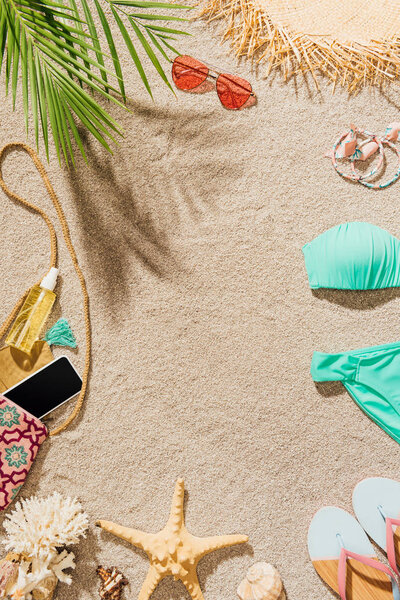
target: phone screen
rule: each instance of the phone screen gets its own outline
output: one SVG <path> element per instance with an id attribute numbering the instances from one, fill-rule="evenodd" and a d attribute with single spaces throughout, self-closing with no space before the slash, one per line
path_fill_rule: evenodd
<path id="1" fill-rule="evenodd" d="M 3 393 L 3 395 L 36 417 L 41 418 L 80 392 L 83 382 L 67 357 L 63 356 L 53 361 L 24 380 Z"/>

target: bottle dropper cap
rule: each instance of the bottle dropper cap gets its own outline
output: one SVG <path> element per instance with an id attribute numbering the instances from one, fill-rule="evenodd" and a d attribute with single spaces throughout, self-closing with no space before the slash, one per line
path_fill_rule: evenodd
<path id="1" fill-rule="evenodd" d="M 40 287 L 44 288 L 48 290 L 53 291 L 57 281 L 57 278 L 59 270 L 52 266 L 50 270 L 41 282 Z"/>

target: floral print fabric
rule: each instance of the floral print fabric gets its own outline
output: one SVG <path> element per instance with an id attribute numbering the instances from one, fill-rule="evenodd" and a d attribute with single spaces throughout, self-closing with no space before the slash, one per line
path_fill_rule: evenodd
<path id="1" fill-rule="evenodd" d="M 0 396 L 0 511 L 5 509 L 17 495 L 25 480 L 32 463 L 35 458 L 40 446 L 48 435 L 47 429 L 42 422 L 3 396 Z"/>

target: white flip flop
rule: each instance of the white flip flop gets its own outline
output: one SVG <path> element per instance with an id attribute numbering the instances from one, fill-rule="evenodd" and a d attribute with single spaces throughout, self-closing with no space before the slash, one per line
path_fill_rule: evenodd
<path id="1" fill-rule="evenodd" d="M 400 482 L 386 478 L 369 478 L 360 482 L 356 487 L 353 493 L 353 508 L 358 520 L 371 539 L 387 553 L 389 563 L 394 572 L 400 576 L 398 564 L 400 559 Z"/>
<path id="2" fill-rule="evenodd" d="M 388 567 L 379 562 L 372 545 L 358 521 L 344 510 L 334 507 L 326 507 L 317 512 L 310 525 L 308 535 L 308 546 L 310 557 L 317 572 L 324 581 L 344 600 L 400 600 L 400 591 L 393 574 Z"/>

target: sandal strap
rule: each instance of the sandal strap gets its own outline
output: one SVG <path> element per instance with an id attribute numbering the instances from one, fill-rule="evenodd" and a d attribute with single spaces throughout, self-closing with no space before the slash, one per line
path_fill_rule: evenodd
<path id="1" fill-rule="evenodd" d="M 339 594 L 342 600 L 346 600 L 346 582 L 347 560 L 351 558 L 365 565 L 380 571 L 388 575 L 392 583 L 393 594 L 394 600 L 399 600 L 400 596 L 399 589 L 391 571 L 388 567 L 371 557 L 354 553 L 344 548 L 342 548 L 339 560 L 338 577 Z"/>
<path id="2" fill-rule="evenodd" d="M 394 539 L 394 535 L 393 526 L 400 526 L 400 519 L 396 519 L 388 517 L 385 518 L 386 526 L 386 550 L 389 563 L 394 572 L 400 577 L 400 573 L 396 561 L 395 544 Z"/>

